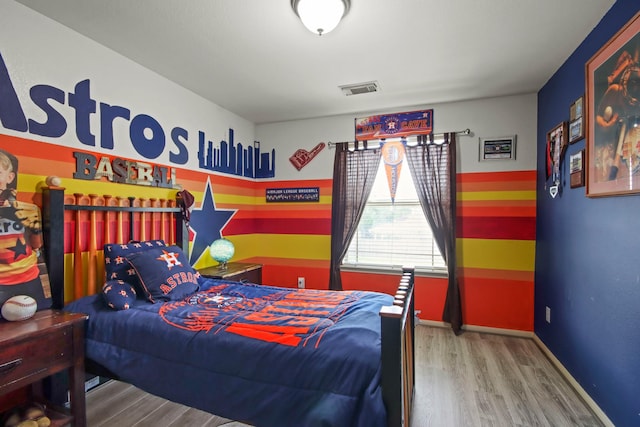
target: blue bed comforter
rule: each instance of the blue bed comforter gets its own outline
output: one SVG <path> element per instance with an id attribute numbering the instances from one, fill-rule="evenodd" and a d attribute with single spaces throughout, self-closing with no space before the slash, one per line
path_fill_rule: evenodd
<path id="1" fill-rule="evenodd" d="M 222 416 L 260 426 L 384 426 L 387 420 L 380 389 L 380 306 L 392 304 L 391 296 L 369 292 L 299 290 L 205 279 L 200 291 L 182 300 L 155 304 L 138 300 L 130 310 L 115 311 L 107 308 L 99 296 L 87 297 L 69 304 L 65 310 L 89 314 L 86 336 L 86 356 L 108 369 L 120 378 L 156 395 Z"/>

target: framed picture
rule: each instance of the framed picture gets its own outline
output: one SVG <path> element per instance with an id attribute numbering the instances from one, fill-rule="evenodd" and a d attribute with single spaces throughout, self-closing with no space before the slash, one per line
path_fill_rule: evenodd
<path id="1" fill-rule="evenodd" d="M 581 150 L 576 153 L 570 156 L 570 187 L 573 188 L 581 187 L 585 185 L 584 176 L 585 178 L 584 169 L 584 150 Z"/>
<path id="2" fill-rule="evenodd" d="M 581 96 L 571 105 L 570 110 L 570 121 L 574 121 L 579 118 L 583 117 L 583 112 L 584 96 Z"/>
<path id="3" fill-rule="evenodd" d="M 516 135 L 512 136 L 493 138 L 480 138 L 480 147 L 479 151 L 480 155 L 479 157 L 480 161 L 493 160 L 516 160 Z"/>
<path id="4" fill-rule="evenodd" d="M 562 159 L 567 147 L 567 122 L 563 121 L 548 132 L 546 141 L 547 153 L 546 157 L 547 161 L 547 179 L 552 178 L 554 183 L 559 183 L 560 179 L 559 168 Z"/>
<path id="5" fill-rule="evenodd" d="M 640 66 L 637 53 L 640 49 L 640 11 L 604 45 L 586 64 L 586 158 L 587 196 L 592 197 L 633 194 L 640 191 L 640 144 L 635 143 L 640 140 Z"/>
<path id="6" fill-rule="evenodd" d="M 569 128 L 568 133 L 569 143 L 572 144 L 584 138 L 584 128 L 583 121 L 584 123 L 583 117 L 579 117 L 569 123 Z"/>

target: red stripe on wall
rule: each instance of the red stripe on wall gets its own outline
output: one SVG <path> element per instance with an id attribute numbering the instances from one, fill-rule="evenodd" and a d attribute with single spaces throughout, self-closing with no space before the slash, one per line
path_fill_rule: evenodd
<path id="1" fill-rule="evenodd" d="M 490 173 L 484 172 L 457 174 L 457 183 L 486 182 L 517 181 L 524 181 L 533 182 L 535 185 L 537 171 L 533 170 L 526 171 L 492 172 Z"/>
<path id="2" fill-rule="evenodd" d="M 457 220 L 457 238 L 503 239 L 516 240 L 535 240 L 535 217 L 464 217 Z"/>
<path id="3" fill-rule="evenodd" d="M 328 190 L 330 195 L 332 188 L 332 179 L 320 179 L 316 180 L 292 181 L 260 181 L 255 183 L 255 187 L 258 193 L 263 193 L 267 188 L 271 188 L 312 187 L 321 187 L 321 192 L 325 192 L 322 190 Z"/>
<path id="4" fill-rule="evenodd" d="M 255 219 L 237 219 L 230 222 L 224 229 L 226 235 L 255 234 L 293 234 L 316 235 L 328 235 L 331 231 L 331 220 L 321 218 L 317 219 L 303 218 L 271 219 L 266 219 L 259 218 Z"/>
<path id="5" fill-rule="evenodd" d="M 262 218 L 266 219 L 271 218 L 299 218 L 302 216 L 309 219 L 314 218 L 322 218 L 331 219 L 331 205 L 325 205 L 323 209 L 303 209 L 281 210 L 266 210 L 258 209 L 246 212 L 252 218 Z M 239 211 L 234 218 L 238 218 Z"/>
<path id="6" fill-rule="evenodd" d="M 517 206 L 480 206 L 476 207 L 472 206 L 462 206 L 458 205 L 457 210 L 457 215 L 465 217 L 536 217 L 536 209 L 535 205 L 531 206 L 525 206 L 521 207 Z"/>

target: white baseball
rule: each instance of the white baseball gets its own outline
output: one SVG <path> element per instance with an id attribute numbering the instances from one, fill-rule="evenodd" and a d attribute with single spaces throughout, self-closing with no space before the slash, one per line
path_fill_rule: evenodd
<path id="1" fill-rule="evenodd" d="M 4 303 L 1 309 L 1 313 L 3 318 L 9 321 L 19 321 L 31 318 L 37 310 L 37 303 L 34 298 L 26 295 L 18 295 L 10 298 Z"/>
<path id="2" fill-rule="evenodd" d="M 46 180 L 46 184 L 49 186 L 56 186 L 54 187 L 60 186 L 61 182 L 61 180 L 59 177 L 55 176 L 48 176 Z"/>

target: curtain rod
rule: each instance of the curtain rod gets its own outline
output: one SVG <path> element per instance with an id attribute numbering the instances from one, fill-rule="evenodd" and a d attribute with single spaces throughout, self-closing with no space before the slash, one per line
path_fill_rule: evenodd
<path id="1" fill-rule="evenodd" d="M 335 146 L 339 144 L 348 144 L 356 142 L 354 141 L 343 141 L 339 142 L 328 142 L 327 144 L 329 148 L 333 148 Z M 466 129 L 461 131 L 456 131 L 455 134 L 458 135 L 469 135 L 471 132 L 469 128 Z M 444 137 L 446 133 L 441 133 L 437 134 L 432 134 L 434 138 L 437 138 Z M 363 141 L 357 141 L 360 142 L 365 142 Z M 429 135 L 424 135 L 427 136 Z"/>

